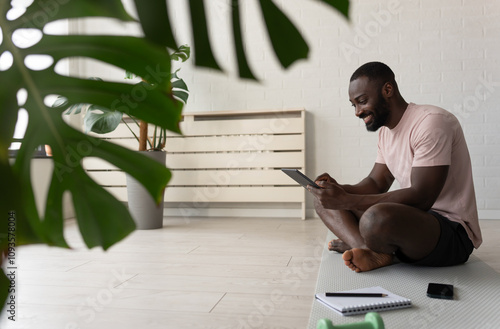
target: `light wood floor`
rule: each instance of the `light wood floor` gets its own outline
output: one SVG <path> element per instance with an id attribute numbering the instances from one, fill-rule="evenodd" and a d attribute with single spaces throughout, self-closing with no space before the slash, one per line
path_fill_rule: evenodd
<path id="1" fill-rule="evenodd" d="M 137 231 L 107 252 L 96 249 L 89 251 L 84 248 L 74 222 L 70 222 L 66 230 L 68 239 L 75 250 L 66 250 L 41 246 L 28 246 L 19 248 L 17 254 L 17 318 L 15 323 L 8 321 L 4 311 L 0 320 L 0 328 L 61 328 L 65 329 L 192 328 L 306 328 L 313 298 L 321 255 L 327 232 L 319 220 L 238 218 L 166 219 L 162 230 Z M 500 272 L 500 262 L 496 252 L 500 246 L 500 221 L 481 221 L 485 240 L 484 245 L 474 253 Z"/>

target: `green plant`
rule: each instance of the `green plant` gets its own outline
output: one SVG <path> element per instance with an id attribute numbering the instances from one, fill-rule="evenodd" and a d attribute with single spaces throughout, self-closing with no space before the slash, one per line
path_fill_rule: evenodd
<path id="1" fill-rule="evenodd" d="M 52 108 L 44 103 L 49 95 L 64 96 L 68 101 L 68 105 L 86 103 L 127 114 L 165 129 L 180 133 L 178 126 L 183 104 L 173 97 L 172 85 L 168 77 L 171 71 L 170 55 L 166 49 L 178 49 L 168 15 L 169 2 L 164 0 L 134 2 L 145 37 L 94 35 L 50 35 L 43 32 L 45 25 L 56 20 L 98 16 L 125 21 L 135 21 L 125 10 L 120 0 L 91 0 L 49 1 L 35 0 L 20 17 L 7 19 L 11 1 L 0 1 L 0 56 L 11 56 L 13 64 L 0 71 L 0 84 L 3 90 L 0 94 L 0 179 L 2 191 L 0 202 L 0 250 L 8 250 L 11 238 L 15 238 L 12 248 L 22 244 L 41 243 L 63 247 L 68 247 L 63 235 L 63 194 L 67 191 L 71 194 L 80 231 L 87 247 L 102 246 L 105 250 L 134 230 L 134 222 L 125 207 L 89 177 L 82 166 L 84 157 L 97 157 L 109 162 L 133 176 L 158 200 L 171 175 L 165 167 L 138 153 L 89 136 L 70 127 L 62 118 L 65 107 Z M 258 0 L 275 54 L 284 68 L 288 67 L 296 61 L 307 57 L 309 48 L 296 27 L 271 0 Z M 144 78 L 154 73 L 154 80 L 146 79 L 156 87 L 142 82 L 134 86 L 124 83 L 91 80 L 56 74 L 55 67 L 59 61 L 72 57 L 83 57 L 95 59 L 123 69 Z M 46 144 L 52 147 L 54 165 L 44 215 L 37 211 L 30 175 L 31 157 L 35 149 Z M 213 55 L 208 35 L 204 0 L 189 0 L 193 36 L 195 65 L 220 69 Z M 240 23 L 240 8 L 238 0 L 232 0 L 230 10 L 239 77 L 256 79 L 246 60 Z M 19 108 L 25 108 L 29 115 L 29 123 L 20 148 L 15 159 L 9 159 L 8 149 L 12 141 Z M 42 31 L 40 42 L 27 48 L 19 48 L 13 41 L 13 33 L 21 33 L 25 28 Z M 29 56 L 39 54 L 50 56 L 54 63 L 42 71 L 35 71 L 26 66 L 25 59 Z M 130 106 L 120 101 L 123 95 L 131 95 L 133 88 L 144 87 L 144 97 Z M 337 10 L 347 17 L 349 0 L 317 0 Z M 9 283 L 3 272 L 0 276 L 0 303 L 7 298 Z M 21 90 L 25 90 L 28 96 L 24 103 L 18 103 L 16 95 Z"/>
<path id="2" fill-rule="evenodd" d="M 164 150 L 166 139 L 166 129 L 162 128 L 154 124 L 152 139 L 149 138 L 148 125 L 146 122 L 139 120 L 133 116 L 125 114 L 128 118 L 124 118 L 124 113 L 112 110 L 92 104 L 74 104 L 67 109 L 63 114 L 70 115 L 84 114 L 84 133 L 93 132 L 99 134 L 106 134 L 115 130 L 122 121 L 139 143 L 139 151 L 152 150 Z M 185 104 L 189 96 L 189 91 L 187 85 L 178 75 L 180 68 L 170 74 L 168 78 L 171 82 L 173 97 Z M 186 45 L 182 45 L 170 54 L 171 61 L 177 61 L 184 62 L 188 60 L 190 56 L 190 47 Z M 58 97 L 53 106 L 60 107 L 67 105 L 67 100 L 63 97 Z M 140 129 L 139 137 L 128 124 L 134 124 L 138 127 L 144 127 L 147 129 Z M 132 72 L 126 71 L 126 79 L 135 79 L 136 77 Z M 99 78 L 90 78 L 94 80 L 103 81 Z M 150 84 L 152 88 L 155 84 Z M 142 82 L 148 83 L 146 80 Z M 147 148 L 146 144 L 150 145 Z"/>

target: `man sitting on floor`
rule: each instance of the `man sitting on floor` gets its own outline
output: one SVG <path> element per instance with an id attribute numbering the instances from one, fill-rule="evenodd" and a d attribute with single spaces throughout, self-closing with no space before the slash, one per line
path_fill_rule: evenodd
<path id="1" fill-rule="evenodd" d="M 364 121 L 368 131 L 377 131 L 380 127 L 377 159 L 369 175 L 356 185 L 342 185 L 327 174 L 320 175 L 315 181 L 322 189 L 307 187 L 315 195 L 315 209 L 322 221 L 339 239 L 330 242 L 328 249 L 343 253 L 343 260 L 349 268 L 356 272 L 367 271 L 392 264 L 394 256 L 403 262 L 426 266 L 450 266 L 466 262 L 474 248 L 478 248 L 482 242 L 474 190 L 470 158 L 463 132 L 457 119 L 452 114 L 441 108 L 429 105 L 408 104 L 399 92 L 393 71 L 384 63 L 372 62 L 363 65 L 354 72 L 350 80 L 349 91 L 350 101 L 355 109 L 355 115 Z M 388 192 L 395 178 L 400 183 L 400 189 Z"/>

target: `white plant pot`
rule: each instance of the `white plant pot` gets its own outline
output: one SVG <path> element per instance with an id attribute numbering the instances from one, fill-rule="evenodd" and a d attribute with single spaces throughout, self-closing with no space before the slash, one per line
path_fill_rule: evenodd
<path id="1" fill-rule="evenodd" d="M 126 174 L 127 185 L 128 203 L 129 211 L 136 224 L 138 230 L 142 230 L 163 228 L 163 210 L 164 212 L 163 196 L 160 204 L 156 205 L 155 201 L 144 187 L 136 180 L 131 176 Z M 144 154 L 163 164 L 166 164 L 166 152 L 158 151 L 140 151 Z"/>

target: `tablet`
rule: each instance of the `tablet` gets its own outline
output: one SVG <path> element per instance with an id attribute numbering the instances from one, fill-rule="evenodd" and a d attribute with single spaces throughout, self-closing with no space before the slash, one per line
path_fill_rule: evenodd
<path id="1" fill-rule="evenodd" d="M 317 184 L 302 173 L 299 170 L 295 169 L 281 169 L 282 171 L 293 179 L 305 188 L 306 188 L 308 184 L 316 188 L 321 188 L 321 187 L 317 185 Z"/>

